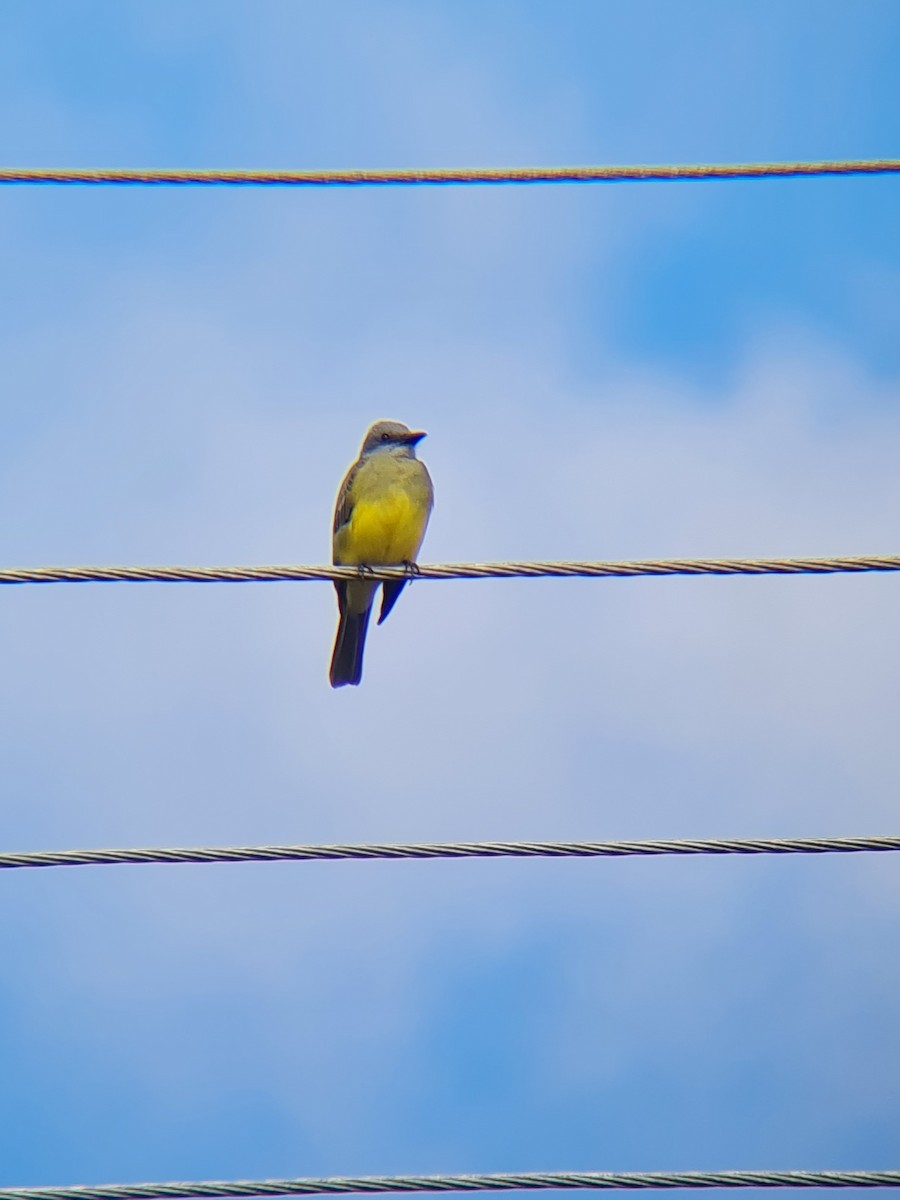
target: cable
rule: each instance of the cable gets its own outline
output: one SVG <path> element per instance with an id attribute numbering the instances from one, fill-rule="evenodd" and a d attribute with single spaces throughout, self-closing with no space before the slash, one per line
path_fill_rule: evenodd
<path id="1" fill-rule="evenodd" d="M 900 571 L 900 555 L 804 558 L 722 559 L 664 559 L 621 561 L 559 561 L 430 564 L 413 566 L 369 567 L 287 565 L 219 567 L 140 566 L 132 567 L 62 566 L 0 569 L 0 585 L 92 582 L 233 583 L 356 579 L 361 576 L 376 581 L 404 579 L 451 580 L 482 578 L 568 578 L 709 575 L 793 575 Z"/>
<path id="2" fill-rule="evenodd" d="M 0 184 L 124 186 L 286 186 L 299 187 L 453 185 L 666 181 L 878 174 L 900 173 L 899 159 L 797 161 L 769 163 L 535 167 L 513 168 L 463 168 L 343 170 L 231 170 L 35 168 L 0 168 Z"/>
<path id="3" fill-rule="evenodd" d="M 226 1181 L 209 1181 L 67 1187 L 0 1188 L 0 1200 L 157 1200 L 304 1195 L 329 1194 L 456 1192 L 561 1189 L 572 1190 L 617 1190 L 741 1188 L 871 1188 L 900 1187 L 900 1171 L 754 1171 L 688 1172 L 667 1173 L 561 1172 L 506 1174 L 407 1176 L 374 1176 Z"/>
<path id="4" fill-rule="evenodd" d="M 878 852 L 900 851 L 900 836 L 863 837 L 622 841 L 475 842 L 295 845 L 177 848 L 144 848 L 0 853 L 0 869 L 66 866 L 336 860 L 417 860 L 473 858 L 569 858 L 649 856 L 799 854 Z"/>

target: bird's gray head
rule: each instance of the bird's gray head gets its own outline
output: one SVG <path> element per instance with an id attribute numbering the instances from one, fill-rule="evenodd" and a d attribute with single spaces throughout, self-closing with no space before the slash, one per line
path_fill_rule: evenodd
<path id="1" fill-rule="evenodd" d="M 372 425 L 365 437 L 361 451 L 362 456 L 378 453 L 402 454 L 415 458 L 415 447 L 426 435 L 424 431 L 412 430 L 402 423 L 388 420 L 381 420 Z"/>

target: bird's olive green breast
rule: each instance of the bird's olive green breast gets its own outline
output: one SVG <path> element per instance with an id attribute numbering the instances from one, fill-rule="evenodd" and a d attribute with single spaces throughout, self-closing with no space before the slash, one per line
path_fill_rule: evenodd
<path id="1" fill-rule="evenodd" d="M 433 489 L 429 474 L 423 463 L 407 454 L 375 453 L 360 460 L 348 474 L 337 501 L 333 547 L 335 563 L 381 565 L 414 561 L 422 541 L 433 504 Z"/>

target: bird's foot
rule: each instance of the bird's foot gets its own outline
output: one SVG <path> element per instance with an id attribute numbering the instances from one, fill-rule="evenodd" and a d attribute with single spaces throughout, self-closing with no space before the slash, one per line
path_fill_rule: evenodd
<path id="1" fill-rule="evenodd" d="M 419 567 L 415 562 L 409 561 L 405 561 L 403 565 L 406 576 L 409 581 L 421 576 L 421 572 Z"/>

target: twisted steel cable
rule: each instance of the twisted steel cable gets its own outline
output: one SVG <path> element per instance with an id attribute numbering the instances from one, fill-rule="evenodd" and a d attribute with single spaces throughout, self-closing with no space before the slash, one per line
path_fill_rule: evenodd
<path id="1" fill-rule="evenodd" d="M 206 1181 L 72 1187 L 52 1187 L 0 1188 L 0 1200 L 170 1200 L 336 1194 L 461 1192 L 559 1189 L 564 1190 L 660 1190 L 730 1188 L 873 1188 L 900 1187 L 900 1171 L 755 1171 L 651 1173 L 575 1172 L 377 1177 L 373 1176 L 226 1181 Z"/>
<path id="2" fill-rule="evenodd" d="M 142 848 L 0 853 L 0 869 L 64 866 L 352 860 L 419 860 L 473 858 L 603 858 L 708 855 L 810 854 L 900 851 L 900 836 L 864 837 L 610 841 L 536 841 L 293 845 L 178 848 Z"/>
<path id="3" fill-rule="evenodd" d="M 345 187 L 350 186 L 499 185 L 749 179 L 891 174 L 900 172 L 900 159 L 867 159 L 714 164 L 558 166 L 554 167 L 313 170 L 229 170 L 82 168 L 0 168 L 0 185 L 169 186 Z"/>
<path id="4" fill-rule="evenodd" d="M 863 556 L 699 559 L 662 559 L 611 561 L 545 561 L 478 563 L 458 563 L 384 567 L 358 567 L 290 565 L 202 567 L 156 566 L 55 566 L 0 569 L 0 585 L 103 582 L 215 583 L 327 581 L 359 578 L 361 574 L 374 581 L 405 579 L 452 580 L 483 578 L 573 578 L 714 575 L 790 575 L 883 572 L 900 572 L 900 555 L 867 555 Z"/>

